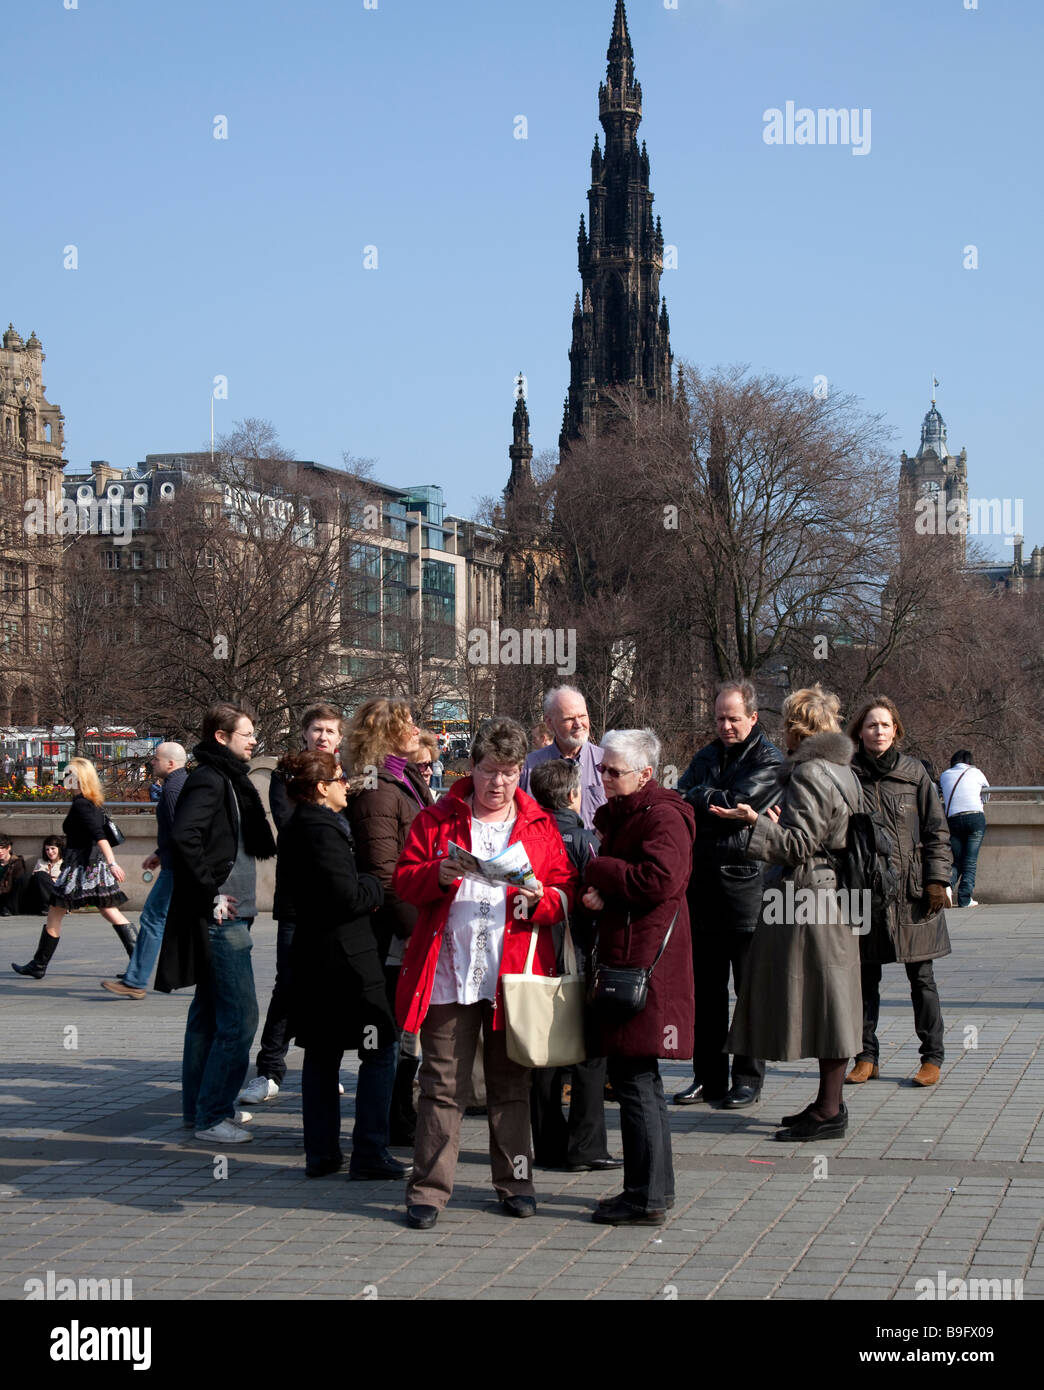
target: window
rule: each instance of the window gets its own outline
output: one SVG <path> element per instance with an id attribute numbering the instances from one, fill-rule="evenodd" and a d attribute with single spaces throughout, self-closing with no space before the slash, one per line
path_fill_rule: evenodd
<path id="1" fill-rule="evenodd" d="M 363 544 L 354 543 L 349 547 L 348 556 L 348 568 L 355 572 L 379 579 L 381 572 L 381 553 L 379 547 Z"/>
<path id="2" fill-rule="evenodd" d="M 20 575 L 18 571 L 14 569 L 4 569 L 2 577 L 3 596 L 8 599 L 18 597 L 21 588 Z"/>
<path id="3" fill-rule="evenodd" d="M 0 636 L 0 648 L 5 652 L 14 652 L 18 650 L 20 639 L 20 623 L 13 619 L 4 621 L 2 627 L 2 636 Z"/>
<path id="4" fill-rule="evenodd" d="M 155 590 L 155 597 L 157 605 L 165 606 L 168 602 L 168 594 L 167 585 L 160 583 Z"/>
<path id="5" fill-rule="evenodd" d="M 140 604 L 142 595 L 142 584 L 138 581 L 134 581 L 132 588 L 132 603 L 136 605 Z"/>
<path id="6" fill-rule="evenodd" d="M 436 593 L 451 596 L 455 594 L 455 567 L 449 563 L 432 560 L 423 560 L 422 565 L 422 588 L 425 593 Z"/>
<path id="7" fill-rule="evenodd" d="M 104 552 L 105 560 L 105 568 L 112 570 L 118 570 L 120 567 L 121 555 L 118 550 L 111 549 Z"/>
<path id="8" fill-rule="evenodd" d="M 158 569 L 172 567 L 172 553 L 167 551 L 157 550 L 154 554 L 154 566 Z"/>
<path id="9" fill-rule="evenodd" d="M 131 569 L 140 569 L 143 567 L 144 557 L 142 550 L 136 549 L 130 552 Z"/>

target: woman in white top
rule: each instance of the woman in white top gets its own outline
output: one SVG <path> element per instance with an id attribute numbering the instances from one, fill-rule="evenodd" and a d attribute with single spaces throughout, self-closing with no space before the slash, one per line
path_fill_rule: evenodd
<path id="1" fill-rule="evenodd" d="M 518 784 L 529 743 L 523 729 L 511 719 L 495 719 L 482 725 L 472 745 L 472 775 L 458 780 L 436 804 L 420 812 L 413 821 L 392 881 L 397 896 L 419 908 L 417 923 L 407 943 L 396 998 L 397 1017 L 406 1034 L 420 1034 L 422 1056 L 414 1164 L 406 1195 L 408 1225 L 429 1230 L 452 1194 L 460 1134 L 478 1040 L 482 1035 L 493 1184 L 505 1215 L 525 1218 L 535 1212 L 529 1101 L 530 1073 L 506 1055 L 500 976 L 523 970 L 533 930 L 539 930 L 534 967 L 537 974 L 555 974 L 555 952 L 550 925 L 562 919 L 576 879 L 554 821 Z M 486 862 L 511 847 L 523 850 L 534 875 L 525 888 L 463 875 L 449 853 L 453 843 Z"/>
<path id="2" fill-rule="evenodd" d="M 982 793 L 990 787 L 986 777 L 974 764 L 972 753 L 967 748 L 954 751 L 949 768 L 940 776 L 943 804 L 949 830 L 953 863 L 951 887 L 957 894 L 957 907 L 962 908 L 979 906 L 973 896 L 978 857 L 986 826 Z"/>

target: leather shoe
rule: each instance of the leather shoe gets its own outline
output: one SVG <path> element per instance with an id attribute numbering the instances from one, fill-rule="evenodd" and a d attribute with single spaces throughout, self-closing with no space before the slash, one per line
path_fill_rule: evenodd
<path id="1" fill-rule="evenodd" d="M 846 1084 L 861 1084 L 871 1079 L 877 1079 L 879 1075 L 879 1066 L 867 1060 L 858 1060 L 845 1079 Z"/>
<path id="2" fill-rule="evenodd" d="M 425 1230 L 430 1229 L 436 1224 L 439 1213 L 438 1208 L 428 1205 L 418 1204 L 407 1206 L 407 1224 L 409 1228 Z"/>
<path id="3" fill-rule="evenodd" d="M 519 1218 L 527 1218 L 536 1214 L 536 1201 L 534 1197 L 523 1195 L 514 1195 L 500 1198 L 500 1202 L 502 1209 L 506 1215 Z"/>
<path id="4" fill-rule="evenodd" d="M 591 1220 L 599 1224 L 624 1225 L 661 1226 L 666 1222 L 666 1211 L 636 1207 L 620 1197 L 609 1206 L 598 1206 L 592 1214 Z"/>
<path id="5" fill-rule="evenodd" d="M 600 1172 L 618 1169 L 624 1166 L 623 1158 L 615 1158 L 611 1156 L 603 1158 L 595 1159 L 589 1162 L 568 1164 L 564 1165 L 564 1171 L 575 1173 L 582 1172 Z"/>
<path id="6" fill-rule="evenodd" d="M 782 1117 L 781 1123 L 783 1127 L 790 1127 L 807 1118 L 814 1107 L 814 1102 L 806 1106 L 804 1110 Z M 843 1116 L 847 1121 L 848 1113 L 846 1104 L 842 1101 L 840 1104 L 839 1114 Z"/>
<path id="7" fill-rule="evenodd" d="M 940 1068 L 936 1063 L 924 1062 L 917 1073 L 912 1079 L 912 1084 L 921 1087 L 926 1087 L 936 1085 L 940 1078 Z"/>
<path id="8" fill-rule="evenodd" d="M 721 1097 L 711 1097 L 704 1093 L 704 1084 L 695 1080 L 684 1090 L 674 1094 L 671 1103 L 679 1105 L 688 1105 L 702 1103 L 716 1103 Z"/>
<path id="9" fill-rule="evenodd" d="M 404 1180 L 413 1173 L 413 1165 L 400 1162 L 389 1155 L 384 1160 L 355 1165 L 350 1163 L 348 1176 L 350 1180 Z"/>
<path id="10" fill-rule="evenodd" d="M 847 1131 L 848 1118 L 846 1113 L 839 1110 L 837 1115 L 828 1119 L 818 1119 L 809 1113 L 791 1125 L 776 1131 L 774 1135 L 775 1139 L 782 1142 L 807 1142 L 830 1138 L 843 1137 Z"/>
<path id="11" fill-rule="evenodd" d="M 726 1094 L 721 1102 L 722 1108 L 733 1109 L 743 1108 L 759 1102 L 761 1090 L 749 1085 L 734 1085 Z"/>
<path id="12" fill-rule="evenodd" d="M 620 1192 L 598 1200 L 598 1207 L 602 1209 L 613 1207 L 622 1202 L 626 1202 L 626 1198 L 624 1192 Z M 668 1210 L 673 1208 L 675 1204 L 675 1197 L 672 1195 L 665 1198 L 665 1206 Z"/>
<path id="13" fill-rule="evenodd" d="M 343 1167 L 345 1159 L 343 1154 L 333 1158 L 322 1159 L 306 1165 L 306 1176 L 310 1178 L 319 1178 L 338 1171 Z"/>

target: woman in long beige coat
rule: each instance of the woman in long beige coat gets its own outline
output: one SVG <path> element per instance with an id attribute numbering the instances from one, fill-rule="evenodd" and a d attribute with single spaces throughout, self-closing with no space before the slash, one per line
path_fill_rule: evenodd
<path id="1" fill-rule="evenodd" d="M 860 807 L 861 789 L 850 767 L 854 747 L 840 730 L 838 697 L 816 686 L 790 694 L 783 705 L 784 737 L 789 756 L 780 772 L 784 788 L 781 809 L 760 816 L 746 803 L 729 810 L 712 807 L 712 813 L 751 825 L 747 855 L 783 867 L 779 877 L 767 876 L 761 922 L 756 928 L 726 1050 L 774 1060 L 819 1059 L 820 1083 L 816 1099 L 804 1111 L 785 1117 L 776 1139 L 802 1141 L 844 1136 L 848 1111 L 841 1098 L 846 1064 L 860 1046 L 862 1019 L 858 930 L 861 925 L 839 900 L 833 855 L 845 845 L 849 815 Z"/>

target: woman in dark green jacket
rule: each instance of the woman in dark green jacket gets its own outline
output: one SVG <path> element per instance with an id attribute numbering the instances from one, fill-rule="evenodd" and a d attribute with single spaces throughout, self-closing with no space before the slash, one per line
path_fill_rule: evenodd
<path id="1" fill-rule="evenodd" d="M 848 727 L 857 751 L 852 766 L 874 811 L 879 811 L 891 833 L 894 848 L 892 866 L 899 879 L 899 897 L 889 914 L 886 930 L 873 930 L 861 939 L 863 1011 L 863 1047 L 846 1081 L 855 1085 L 879 1076 L 879 1047 L 877 1033 L 882 963 L 903 962 L 910 983 L 916 1031 L 920 1040 L 921 1067 L 912 1079 L 918 1087 L 937 1084 L 944 1056 L 943 1041 L 944 1028 L 932 961 L 951 952 L 944 910 L 952 863 L 948 828 L 936 789 L 921 762 L 898 751 L 904 732 L 897 707 L 888 696 L 875 696 L 865 704 Z"/>

